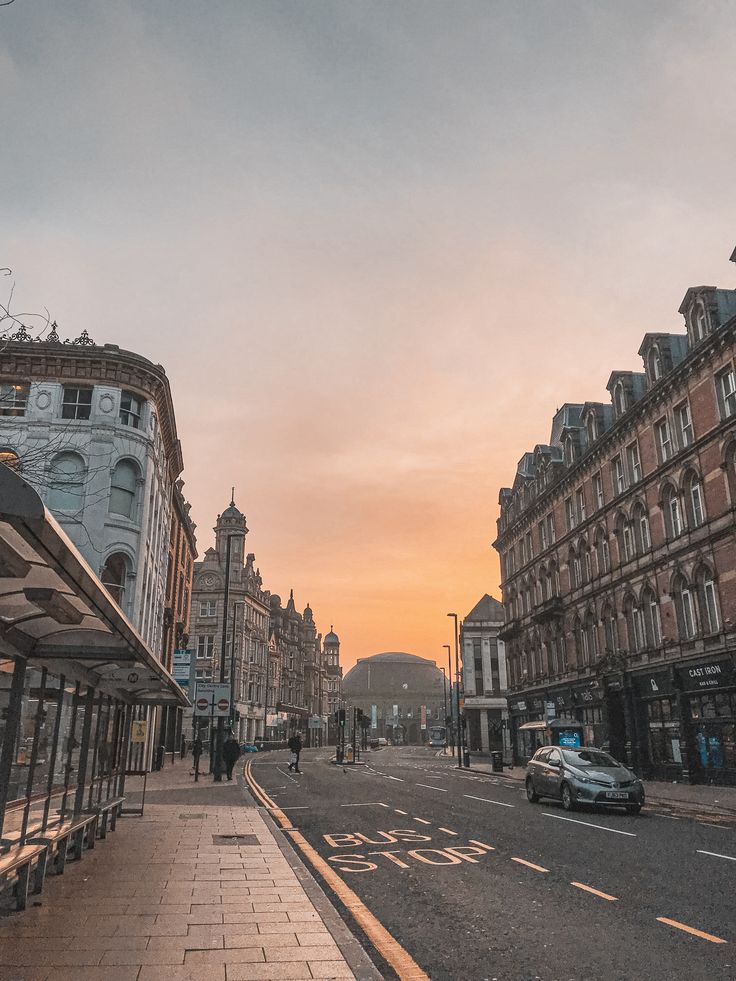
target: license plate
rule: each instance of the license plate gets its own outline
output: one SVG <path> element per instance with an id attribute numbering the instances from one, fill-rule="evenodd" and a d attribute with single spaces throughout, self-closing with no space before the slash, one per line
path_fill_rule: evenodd
<path id="1" fill-rule="evenodd" d="M 618 792 L 610 791 L 605 793 L 606 799 L 619 800 L 628 800 L 629 795 L 625 792 Z"/>

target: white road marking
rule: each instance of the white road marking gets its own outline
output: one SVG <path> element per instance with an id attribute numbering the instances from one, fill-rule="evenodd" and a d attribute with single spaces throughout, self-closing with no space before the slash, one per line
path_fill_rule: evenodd
<path id="1" fill-rule="evenodd" d="M 543 813 L 543 817 L 551 818 L 577 824 L 626 836 L 633 837 L 637 837 L 636 834 L 606 827 L 588 822 L 573 819 L 547 813 Z"/>
<path id="2" fill-rule="evenodd" d="M 383 775 L 388 779 L 400 782 L 404 782 L 403 778 L 399 778 L 389 775 Z"/>
<path id="3" fill-rule="evenodd" d="M 444 788 L 441 788 L 434 786 L 417 783 L 416 786 L 421 787 L 428 789 L 432 789 L 441 792 L 448 792 L 448 790 Z"/>
<path id="4" fill-rule="evenodd" d="M 299 782 L 286 771 L 282 770 L 279 766 L 278 771 L 282 773 L 286 778 L 290 780 L 290 781 L 298 784 Z"/>
<path id="5" fill-rule="evenodd" d="M 389 808 L 388 804 L 381 802 L 359 802 L 355 803 L 347 803 L 339 805 L 342 807 L 367 806 L 381 806 L 385 808 Z"/>
<path id="6" fill-rule="evenodd" d="M 279 807 L 269 807 L 265 809 L 272 810 L 278 810 L 283 811 L 299 809 L 309 809 L 309 805 L 300 805 L 302 806 Z"/>
<path id="7" fill-rule="evenodd" d="M 439 827 L 439 830 L 448 834 L 452 836 L 458 836 L 458 833 L 444 827 Z"/>
<path id="8" fill-rule="evenodd" d="M 704 826 L 712 828 L 716 828 L 720 830 L 730 830 L 730 828 L 726 826 L 718 824 L 706 822 L 700 822 L 699 820 L 698 825 Z"/>
<path id="9" fill-rule="evenodd" d="M 495 804 L 499 806 L 503 806 L 509 808 L 515 808 L 516 805 L 509 804 L 489 799 L 477 797 L 472 795 L 462 795 L 466 798 L 489 803 Z"/>
<path id="10" fill-rule="evenodd" d="M 415 816 L 414 820 L 424 825 L 430 825 L 431 823 L 432 822 L 416 817 Z"/>
<path id="11" fill-rule="evenodd" d="M 403 816 L 408 816 L 408 812 L 398 809 L 394 809 L 395 813 L 399 814 Z"/>
<path id="12" fill-rule="evenodd" d="M 700 854 L 707 855 L 720 858 L 725 859 L 732 861 L 736 861 L 736 857 L 721 854 L 703 850 L 695 850 Z"/>

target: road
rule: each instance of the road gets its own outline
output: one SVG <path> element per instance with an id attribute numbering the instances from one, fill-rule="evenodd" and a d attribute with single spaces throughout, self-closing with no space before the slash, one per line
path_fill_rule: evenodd
<path id="1" fill-rule="evenodd" d="M 736 976 L 736 900 L 736 828 L 711 826 L 646 810 L 639 816 L 599 809 L 566 813 L 555 803 L 528 804 L 520 785 L 500 778 L 460 771 L 425 747 L 399 747 L 366 754 L 367 766 L 343 768 L 330 764 L 328 750 L 304 752 L 301 775 L 288 773 L 285 753 L 254 758 L 250 774 L 305 840 L 321 855 L 432 980 L 588 981 L 592 979 L 723 979 Z M 376 952 L 342 903 L 331 897 L 386 979 L 398 975 Z"/>

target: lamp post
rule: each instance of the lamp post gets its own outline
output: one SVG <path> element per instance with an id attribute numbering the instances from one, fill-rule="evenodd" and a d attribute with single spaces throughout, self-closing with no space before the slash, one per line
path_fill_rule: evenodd
<path id="1" fill-rule="evenodd" d="M 448 675 L 450 682 L 450 718 L 449 727 L 450 735 L 452 736 L 453 727 L 452 718 L 452 679 L 451 656 L 451 649 L 449 644 L 446 644 L 442 647 L 447 650 L 448 662 Z M 452 755 L 455 756 L 455 739 L 452 737 L 451 742 Z M 446 726 L 447 724 L 447 705 L 445 705 Z"/>
<path id="2" fill-rule="evenodd" d="M 235 534 L 228 534 L 226 540 L 225 577 L 222 632 L 219 680 L 222 685 L 225 681 L 225 667 L 229 601 L 230 575 L 231 545 Z M 213 778 L 215 782 L 222 782 L 222 775 L 225 769 L 223 755 L 224 729 L 224 718 L 218 717 L 214 771 Z"/>
<path id="3" fill-rule="evenodd" d="M 460 710 L 460 683 L 459 654 L 458 625 L 458 617 L 456 613 L 448 613 L 447 616 L 454 619 L 455 649 L 456 692 L 457 715 L 458 735 L 457 743 L 458 745 L 458 768 L 462 768 L 463 763 L 464 739 L 462 722 Z"/>
<path id="4" fill-rule="evenodd" d="M 236 718 L 235 707 L 236 693 L 235 678 L 236 656 L 236 608 L 239 606 L 247 606 L 246 600 L 235 600 L 232 605 L 231 648 L 230 677 L 230 706 L 231 728 L 234 734 Z M 245 623 L 244 625 L 244 634 L 245 632 Z"/>
<path id="5" fill-rule="evenodd" d="M 446 731 L 446 744 L 447 742 L 447 734 L 449 730 L 447 719 L 447 678 L 446 673 L 444 667 L 441 668 L 443 675 L 443 684 L 444 706 L 444 716 Z"/>

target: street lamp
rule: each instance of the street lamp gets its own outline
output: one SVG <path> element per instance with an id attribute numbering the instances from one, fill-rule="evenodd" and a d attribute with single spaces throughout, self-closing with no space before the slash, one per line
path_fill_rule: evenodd
<path id="1" fill-rule="evenodd" d="M 236 652 L 236 608 L 239 606 L 247 606 L 247 600 L 235 600 L 232 605 L 231 647 L 230 678 L 230 708 L 231 728 L 234 735 L 235 727 L 235 699 L 236 693 L 235 682 Z M 244 623 L 244 635 L 245 633 L 245 621 Z"/>
<path id="2" fill-rule="evenodd" d="M 447 650 L 448 662 L 448 676 L 450 680 L 450 719 L 448 728 L 452 738 L 452 679 L 451 656 L 451 649 L 449 644 L 446 644 L 442 647 Z M 452 755 L 455 756 L 455 739 L 451 738 Z M 445 721 L 447 727 L 447 704 L 445 704 Z M 443 675 L 445 673 L 443 667 Z"/>
<path id="3" fill-rule="evenodd" d="M 463 763 L 462 759 L 465 746 L 464 739 L 462 721 L 460 711 L 460 683 L 459 654 L 458 627 L 458 617 L 456 613 L 448 613 L 447 616 L 454 619 L 455 645 L 456 692 L 458 734 L 458 768 L 462 768 Z"/>
<path id="4" fill-rule="evenodd" d="M 231 547 L 233 538 L 240 537 L 232 533 L 227 535 L 226 542 L 225 574 L 222 633 L 219 678 L 221 684 L 225 684 L 225 668 L 229 602 L 230 579 Z M 218 720 L 214 769 L 213 778 L 215 782 L 222 782 L 222 775 L 225 769 L 223 754 L 224 730 L 224 719 L 220 716 Z"/>

